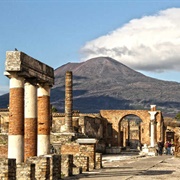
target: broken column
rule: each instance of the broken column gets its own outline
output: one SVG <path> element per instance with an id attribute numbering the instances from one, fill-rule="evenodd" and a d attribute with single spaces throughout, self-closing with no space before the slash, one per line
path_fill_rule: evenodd
<path id="1" fill-rule="evenodd" d="M 67 71 L 66 73 L 65 82 L 65 125 L 64 129 L 65 127 L 65 132 L 72 132 L 72 110 L 73 106 L 72 93 L 72 73 L 71 71 Z"/>
<path id="2" fill-rule="evenodd" d="M 47 154 L 49 153 L 50 141 L 50 87 L 49 85 L 45 83 L 42 83 L 38 85 L 38 152 L 38 156 Z"/>
<path id="3" fill-rule="evenodd" d="M 28 82 L 25 82 L 25 106 L 24 113 L 25 111 L 24 128 L 24 160 L 25 160 L 30 157 L 38 155 L 37 154 L 37 91 L 36 82 L 34 82 L 30 80 L 26 81 Z"/>
<path id="4" fill-rule="evenodd" d="M 9 123 L 8 142 L 8 158 L 15 158 L 17 163 L 23 162 L 24 158 L 23 154 L 24 150 L 24 104 L 24 79 L 23 77 L 19 77 L 16 73 L 9 73 L 7 72 L 4 74 L 10 78 L 10 82 L 9 109 Z"/>
<path id="5" fill-rule="evenodd" d="M 149 111 L 150 116 L 151 130 L 151 137 L 150 146 L 153 147 L 154 147 L 155 143 L 155 123 L 156 117 L 155 116 L 157 112 L 156 110 L 156 106 L 155 105 L 151 105 L 151 111 Z"/>

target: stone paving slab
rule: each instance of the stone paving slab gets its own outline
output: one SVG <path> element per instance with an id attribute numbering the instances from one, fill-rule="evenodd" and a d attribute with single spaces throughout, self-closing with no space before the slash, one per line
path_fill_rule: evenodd
<path id="1" fill-rule="evenodd" d="M 85 180 L 120 180 L 153 180 L 162 180 L 160 179 L 166 180 L 164 179 L 179 180 L 180 178 L 180 158 L 176 158 L 172 156 L 168 156 L 164 155 L 163 156 L 147 157 L 142 157 L 138 156 L 134 157 L 127 157 L 125 158 L 118 156 L 117 157 L 113 156 L 106 157 L 106 159 L 103 163 L 103 167 L 102 169 L 90 171 L 77 176 L 73 176 L 66 179 L 78 180 L 76 179 Z"/>

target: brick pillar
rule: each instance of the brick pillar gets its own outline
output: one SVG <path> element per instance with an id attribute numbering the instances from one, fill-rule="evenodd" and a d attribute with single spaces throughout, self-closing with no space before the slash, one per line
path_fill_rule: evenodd
<path id="1" fill-rule="evenodd" d="M 37 89 L 35 84 L 28 81 L 25 83 L 25 110 L 24 135 L 24 160 L 32 156 L 36 156 L 37 154 Z"/>
<path id="2" fill-rule="evenodd" d="M 10 81 L 10 89 L 9 108 L 9 125 L 8 144 L 8 158 L 15 158 L 17 163 L 23 162 L 24 154 L 23 155 L 24 149 L 23 151 L 24 141 L 23 142 L 24 134 L 24 79 L 21 77 L 16 76 L 15 73 L 13 76 L 12 73 L 10 77 L 9 75 Z"/>
<path id="3" fill-rule="evenodd" d="M 42 84 L 38 86 L 38 146 L 37 150 L 38 152 L 38 156 L 43 155 L 45 155 L 49 153 L 50 143 L 50 86 L 46 84 Z"/>
<path id="4" fill-rule="evenodd" d="M 65 84 L 65 131 L 68 132 L 72 132 L 72 109 L 73 105 L 72 96 L 72 73 L 73 72 L 69 71 L 67 73 L 66 71 Z"/>

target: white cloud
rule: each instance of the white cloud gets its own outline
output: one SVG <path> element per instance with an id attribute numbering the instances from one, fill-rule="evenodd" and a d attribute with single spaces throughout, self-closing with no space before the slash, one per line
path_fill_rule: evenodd
<path id="1" fill-rule="evenodd" d="M 103 56 L 107 56 L 111 57 L 132 68 L 138 70 L 151 71 L 162 72 L 166 70 L 175 70 L 180 71 L 180 8 L 172 8 L 165 10 L 159 12 L 159 13 L 152 16 L 146 16 L 139 19 L 133 19 L 128 23 L 112 32 L 108 34 L 86 43 L 84 47 L 81 48 L 82 60 L 86 60 L 94 57 Z"/>

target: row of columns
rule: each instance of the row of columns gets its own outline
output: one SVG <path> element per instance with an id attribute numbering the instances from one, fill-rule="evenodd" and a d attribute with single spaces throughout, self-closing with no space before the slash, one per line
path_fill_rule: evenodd
<path id="1" fill-rule="evenodd" d="M 17 163 L 23 162 L 29 157 L 43 155 L 49 153 L 50 135 L 50 86 L 45 83 L 41 84 L 37 84 L 36 79 L 26 79 L 17 75 L 16 73 L 11 73 L 10 77 L 10 98 L 9 111 L 10 115 L 9 120 L 9 125 L 8 148 L 8 158 L 16 158 Z"/>

